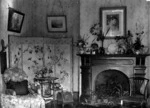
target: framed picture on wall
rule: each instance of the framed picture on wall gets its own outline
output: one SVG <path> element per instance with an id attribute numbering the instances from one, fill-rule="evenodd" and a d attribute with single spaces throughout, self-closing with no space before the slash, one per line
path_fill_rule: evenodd
<path id="1" fill-rule="evenodd" d="M 66 16 L 64 15 L 60 16 L 47 16 L 47 22 L 48 32 L 67 32 L 67 25 Z"/>
<path id="2" fill-rule="evenodd" d="M 8 18 L 8 29 L 7 27 L 8 31 L 11 31 L 20 33 L 22 28 L 22 26 L 24 19 L 25 14 L 14 9 L 9 7 Z"/>
<path id="3" fill-rule="evenodd" d="M 101 7 L 100 10 L 100 20 L 103 34 L 104 33 L 106 37 L 107 38 L 113 38 L 117 36 L 121 36 L 121 37 L 126 35 L 126 7 L 124 6 L 120 7 Z"/>

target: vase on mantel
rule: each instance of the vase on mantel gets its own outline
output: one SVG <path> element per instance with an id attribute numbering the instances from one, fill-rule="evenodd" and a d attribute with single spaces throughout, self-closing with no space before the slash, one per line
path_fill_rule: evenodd
<path id="1" fill-rule="evenodd" d="M 104 39 L 103 37 L 101 40 L 101 42 L 102 44 L 100 48 L 99 49 L 99 54 L 105 54 L 105 48 L 103 47 Z"/>
<path id="2" fill-rule="evenodd" d="M 144 47 L 145 46 L 141 43 L 141 39 L 138 37 L 137 37 L 134 44 L 133 45 L 134 50 L 135 54 L 141 54 L 142 50 Z"/>

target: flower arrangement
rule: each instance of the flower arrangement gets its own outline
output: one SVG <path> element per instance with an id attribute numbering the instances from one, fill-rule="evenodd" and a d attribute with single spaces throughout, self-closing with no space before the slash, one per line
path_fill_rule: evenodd
<path id="1" fill-rule="evenodd" d="M 90 33 L 93 35 L 99 36 L 98 35 L 100 34 L 101 26 L 100 28 L 100 23 L 97 23 L 93 25 L 90 29 Z"/>
<path id="2" fill-rule="evenodd" d="M 117 43 L 118 49 L 118 53 L 121 54 L 125 54 L 123 53 L 129 54 L 133 54 L 133 41 L 132 40 L 133 36 L 130 30 L 128 30 L 128 32 L 125 38 L 119 37 L 121 36 L 116 36 L 115 39 Z"/>
<path id="3" fill-rule="evenodd" d="M 101 39 L 101 41 L 105 39 L 106 36 L 110 29 L 110 27 L 105 34 L 102 32 L 102 26 L 101 28 L 100 23 L 97 23 L 93 25 L 90 29 L 90 33 L 93 35 L 97 36 L 97 41 L 100 41 Z"/>
<path id="4" fill-rule="evenodd" d="M 79 48 L 84 48 L 86 46 L 86 42 L 82 39 L 81 39 L 77 41 L 77 45 L 75 45 Z"/>
<path id="5" fill-rule="evenodd" d="M 90 33 L 93 35 L 97 36 L 97 41 L 102 40 L 104 40 L 105 36 L 104 37 L 104 33 L 102 33 L 102 29 L 100 25 L 100 23 L 97 23 L 93 25 L 90 29 Z"/>
<path id="6" fill-rule="evenodd" d="M 52 74 L 53 72 L 51 68 L 43 67 L 41 68 L 43 69 L 41 69 L 35 73 L 35 77 L 40 78 L 46 77 L 50 76 L 51 72 Z"/>
<path id="7" fill-rule="evenodd" d="M 141 39 L 138 37 L 137 37 L 134 44 L 133 45 L 135 51 L 139 50 L 145 46 L 141 43 Z"/>
<path id="8" fill-rule="evenodd" d="M 142 41 L 141 37 L 144 32 L 144 31 L 139 32 L 141 33 L 136 33 L 137 36 L 134 44 L 133 45 L 133 46 L 136 51 L 139 50 L 145 46 L 140 42 Z"/>
<path id="9" fill-rule="evenodd" d="M 106 36 L 110 29 L 109 28 L 105 34 L 102 32 L 102 26 L 101 28 L 100 23 L 97 23 L 93 25 L 90 29 L 90 33 L 93 35 L 97 36 L 97 41 L 101 41 L 102 43 L 102 44 L 99 50 L 101 50 L 99 52 L 100 54 L 104 54 L 105 52 L 105 50 L 103 46 L 104 40 Z"/>
<path id="10" fill-rule="evenodd" d="M 135 35 L 136 33 L 136 38 L 134 43 L 133 44 L 134 51 L 136 52 L 141 50 L 145 47 L 144 46 L 142 43 L 142 37 L 144 34 L 144 27 L 141 23 L 137 24 L 139 23 L 136 23 L 136 31 Z M 138 52 L 138 53 L 139 53 L 140 52 Z"/>
<path id="11" fill-rule="evenodd" d="M 88 45 L 87 41 L 89 37 L 90 36 L 85 35 L 77 41 L 76 45 L 78 48 L 82 48 L 86 47 L 87 43 Z M 80 35 L 80 37 L 81 37 L 81 36 Z"/>
<path id="12" fill-rule="evenodd" d="M 87 40 L 89 37 L 84 35 L 83 38 L 79 39 L 76 43 L 76 45 L 79 49 L 80 53 L 84 53 L 86 49 L 87 44 L 88 44 Z M 85 38 L 86 37 L 88 38 Z"/>

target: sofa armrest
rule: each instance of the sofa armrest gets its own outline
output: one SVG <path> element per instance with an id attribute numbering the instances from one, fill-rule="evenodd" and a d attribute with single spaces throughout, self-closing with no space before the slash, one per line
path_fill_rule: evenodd
<path id="1" fill-rule="evenodd" d="M 14 90 L 10 89 L 6 89 L 5 92 L 5 94 L 12 95 L 16 95 L 16 92 Z"/>

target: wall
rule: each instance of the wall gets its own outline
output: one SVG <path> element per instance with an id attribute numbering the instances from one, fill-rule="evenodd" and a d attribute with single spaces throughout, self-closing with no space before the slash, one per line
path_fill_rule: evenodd
<path id="1" fill-rule="evenodd" d="M 89 30 L 93 24 L 98 23 L 100 19 L 99 17 L 100 15 L 99 8 L 102 7 L 109 7 L 122 6 L 126 6 L 127 8 L 127 15 L 126 22 L 127 30 L 130 30 L 133 35 L 133 42 L 135 39 L 136 23 L 137 23 L 144 26 L 144 34 L 142 37 L 142 44 L 144 44 L 146 46 L 150 47 L 149 44 L 150 44 L 149 31 L 150 31 L 149 26 L 150 22 L 149 20 L 150 16 L 149 11 L 150 11 L 149 4 L 150 3 L 145 0 L 80 0 L 80 33 L 81 37 L 87 39 L 88 45 L 86 46 L 90 46 L 92 42 L 92 41 L 95 37 L 90 34 Z M 150 59 L 148 56 L 147 58 L 146 64 L 147 66 L 146 73 L 146 77 L 150 79 L 150 75 L 149 73 L 150 67 L 149 63 Z M 106 50 L 110 43 L 114 42 L 116 42 L 111 39 L 112 40 L 105 40 L 104 45 L 105 49 L 106 47 Z M 96 42 L 100 45 L 99 46 L 101 45 L 100 42 Z"/>
<path id="2" fill-rule="evenodd" d="M 82 37 L 85 35 L 89 36 L 89 40 L 88 38 L 89 44 L 91 43 L 90 40 L 94 38 L 96 38 L 90 34 L 89 31 L 90 27 L 94 24 L 99 22 L 100 20 L 99 15 L 100 17 L 100 15 L 99 11 L 100 7 L 109 7 L 122 6 L 126 6 L 127 8 L 127 17 L 126 22 L 127 30 L 130 30 L 135 36 L 136 24 L 136 23 L 141 24 L 144 26 L 145 35 L 142 40 L 144 45 L 147 45 L 148 43 L 147 37 L 148 35 L 148 9 L 149 9 L 146 1 L 144 0 L 124 0 L 126 1 L 120 0 L 99 0 L 93 0 L 95 1 L 89 0 L 81 0 L 80 15 L 80 33 Z"/>
<path id="3" fill-rule="evenodd" d="M 75 43 L 79 36 L 79 22 L 80 24 L 79 15 L 79 8 L 80 10 L 79 4 L 79 0 L 0 0 L 0 39 L 4 39 L 6 45 L 8 42 L 8 35 L 27 36 L 39 36 L 52 37 L 56 38 L 69 37 L 73 38 L 73 43 L 74 41 Z M 62 14 L 66 15 L 67 19 L 67 32 L 65 33 L 50 33 L 47 31 L 46 16 L 49 15 L 62 15 Z M 22 28 L 21 33 L 18 33 L 7 31 L 8 13 L 8 7 L 11 7 L 25 14 L 25 17 Z M 77 92 L 78 90 L 78 57 L 76 55 L 76 47 L 73 47 L 73 82 L 77 82 L 77 83 L 73 84 L 73 91 Z M 62 9 L 61 7 L 62 4 Z M 53 12 L 52 10 L 53 7 Z M 61 1 L 61 5 L 60 3 Z"/>

